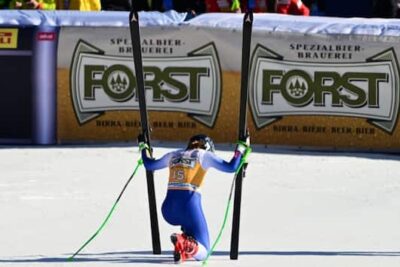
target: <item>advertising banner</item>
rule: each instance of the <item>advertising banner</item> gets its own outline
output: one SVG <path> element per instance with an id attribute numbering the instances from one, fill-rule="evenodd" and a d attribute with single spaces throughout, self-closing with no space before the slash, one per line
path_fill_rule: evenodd
<path id="1" fill-rule="evenodd" d="M 60 35 L 58 62 L 58 129 L 59 142 L 90 141 L 130 141 L 135 140 L 140 128 L 136 84 L 129 27 L 104 28 L 88 27 L 61 27 Z M 234 127 L 238 108 L 238 99 L 232 104 L 232 98 L 226 97 L 234 93 L 228 91 L 224 94 L 221 64 L 215 42 L 211 38 L 194 37 L 189 27 L 170 24 L 158 27 L 141 27 L 143 62 L 146 92 L 150 123 L 153 130 L 152 137 L 157 140 L 171 140 L 178 141 L 185 140 L 195 133 L 201 132 L 215 136 L 216 141 L 233 141 L 237 134 Z M 221 116 L 221 106 L 225 106 L 228 114 Z M 235 73 L 235 78 L 238 85 L 241 78 Z M 233 110 L 229 105 L 231 101 Z M 225 98 L 226 104 L 222 103 Z"/>
<path id="2" fill-rule="evenodd" d="M 285 36 L 278 34 L 273 40 L 261 39 L 256 41 L 251 60 L 250 89 L 250 103 L 256 136 L 270 144 L 357 149 L 395 150 L 399 148 L 399 131 L 397 125 L 399 109 L 399 68 L 397 56 L 399 52 L 397 47 L 398 39 L 373 36 L 328 35 L 324 36 L 315 35 L 306 37 L 302 36 Z"/>
<path id="3" fill-rule="evenodd" d="M 259 14 L 254 18 L 249 84 L 249 127 L 253 143 L 269 145 L 345 149 L 386 150 L 398 150 L 400 146 L 398 126 L 400 76 L 397 56 L 399 39 L 396 35 L 400 30 L 394 27 L 378 28 L 383 20 L 341 20 L 330 18 L 299 18 L 295 21 L 289 16 Z M 205 14 L 184 23 L 174 23 L 147 26 L 141 23 L 143 61 L 146 93 L 153 138 L 158 140 L 181 141 L 196 133 L 210 134 L 217 142 L 235 142 L 237 137 L 238 104 L 239 100 L 241 47 L 241 30 L 242 16 L 238 14 Z M 121 27 L 62 27 L 60 31 L 58 57 L 58 142 L 83 141 L 131 141 L 135 139 L 140 127 L 131 45 L 128 24 Z"/>

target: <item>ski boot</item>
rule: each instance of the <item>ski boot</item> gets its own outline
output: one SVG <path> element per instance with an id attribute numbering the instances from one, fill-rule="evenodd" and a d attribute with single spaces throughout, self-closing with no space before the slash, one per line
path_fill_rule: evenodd
<path id="1" fill-rule="evenodd" d="M 173 254 L 175 263 L 180 263 L 185 261 L 186 260 L 191 258 L 197 253 L 198 249 L 198 245 L 197 241 L 193 238 L 184 234 L 177 234 L 175 233 L 170 236 L 172 242 L 174 246 L 174 252 Z"/>
<path id="2" fill-rule="evenodd" d="M 199 248 L 198 243 L 193 237 L 189 236 L 187 236 L 184 243 L 184 248 L 185 258 L 188 259 L 193 258 L 196 254 L 197 253 Z"/>
<path id="3" fill-rule="evenodd" d="M 179 234 L 175 233 L 170 236 L 171 242 L 172 242 L 174 246 L 174 250 L 173 254 L 174 260 L 175 263 L 179 263 L 183 262 L 186 258 L 185 259 L 184 246 L 185 240 L 186 238 L 184 234 Z"/>

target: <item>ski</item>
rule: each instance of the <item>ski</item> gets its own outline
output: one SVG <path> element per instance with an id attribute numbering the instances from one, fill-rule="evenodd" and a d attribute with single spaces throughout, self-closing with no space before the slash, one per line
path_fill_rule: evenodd
<path id="1" fill-rule="evenodd" d="M 248 135 L 247 126 L 247 113 L 248 91 L 248 77 L 249 73 L 250 51 L 253 17 L 252 11 L 250 11 L 245 14 L 243 22 L 242 50 L 241 79 L 239 119 L 238 139 L 245 142 Z M 247 163 L 244 163 L 236 175 L 235 182 L 234 205 L 232 224 L 231 242 L 230 255 L 230 259 L 238 259 L 239 239 L 240 218 L 242 191 L 242 183 L 247 165 Z"/>
<path id="2" fill-rule="evenodd" d="M 152 150 L 150 136 L 150 128 L 148 122 L 148 116 L 147 112 L 145 91 L 144 84 L 144 79 L 142 58 L 141 47 L 138 12 L 134 7 L 130 13 L 129 18 L 130 31 L 132 42 L 134 66 L 135 66 L 136 86 L 138 96 L 141 124 L 142 133 L 149 148 L 151 158 L 152 156 Z M 154 182 L 154 172 L 146 170 L 146 174 L 150 214 L 151 230 L 152 238 L 153 254 L 161 254 L 161 250 L 159 228 L 157 215 L 157 211 Z"/>

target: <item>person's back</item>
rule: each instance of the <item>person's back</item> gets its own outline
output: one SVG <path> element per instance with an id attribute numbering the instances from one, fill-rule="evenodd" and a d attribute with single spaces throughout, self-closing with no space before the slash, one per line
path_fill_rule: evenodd
<path id="1" fill-rule="evenodd" d="M 194 150 L 181 150 L 174 152 L 170 160 L 169 169 L 170 167 L 170 174 L 168 184 L 168 189 L 173 190 L 197 190 L 201 186 L 205 174 L 205 170 L 202 164 L 205 152 L 206 151 L 196 149 Z"/>
<path id="2" fill-rule="evenodd" d="M 396 0 L 334 0 L 336 1 L 328 0 L 319 0 L 320 4 L 318 5 L 324 8 L 321 10 L 325 16 L 338 17 L 357 17 L 370 18 L 374 17 L 383 18 L 395 18 L 398 10 Z"/>
<path id="3" fill-rule="evenodd" d="M 10 0 L 0 0 L 0 9 L 8 9 L 10 4 Z"/>
<path id="4" fill-rule="evenodd" d="M 100 11 L 101 9 L 101 5 L 100 0 L 69 0 L 69 4 L 68 9 L 72 10 L 89 11 Z"/>
<path id="5" fill-rule="evenodd" d="M 398 8 L 398 4 L 397 0 L 374 0 L 374 13 L 373 17 L 382 18 L 396 18 L 397 16 Z"/>
<path id="6" fill-rule="evenodd" d="M 338 17 L 363 17 L 368 18 L 373 16 L 373 0 L 319 0 L 324 8 L 324 12 L 325 16 Z"/>
<path id="7" fill-rule="evenodd" d="M 102 10 L 119 11 L 130 11 L 132 8 L 132 1 L 130 0 L 101 0 L 101 6 Z M 141 1 L 135 1 L 136 3 L 136 7 L 140 10 L 148 10 L 147 2 Z M 146 3 L 146 5 L 142 4 Z"/>

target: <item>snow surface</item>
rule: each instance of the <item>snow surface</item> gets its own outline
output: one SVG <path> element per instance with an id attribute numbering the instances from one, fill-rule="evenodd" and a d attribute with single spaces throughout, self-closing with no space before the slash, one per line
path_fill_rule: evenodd
<path id="1" fill-rule="evenodd" d="M 256 147 L 249 159 L 249 165 L 243 187 L 242 211 L 239 260 L 229 260 L 231 216 L 215 253 L 210 259 L 208 266 L 249 266 L 290 267 L 294 266 L 385 267 L 400 266 L 400 156 L 393 155 L 294 151 Z M 91 243 L 71 262 L 66 261 L 99 227 L 104 220 L 136 165 L 139 155 L 136 144 L 121 145 L 91 146 L 23 147 L 0 147 L 0 266 L 164 266 L 173 265 L 169 235 L 179 230 L 167 224 L 161 216 L 160 207 L 165 194 L 167 170 L 156 172 L 155 179 L 162 250 L 161 256 L 152 254 L 145 171 L 142 166 L 129 185 L 107 225 Z M 216 237 L 222 222 L 233 175 L 210 170 L 202 190 L 204 210 L 209 224 L 211 239 Z M 154 153 L 157 158 L 182 143 L 155 143 Z M 232 156 L 233 145 L 218 145 L 216 153 L 227 160 Z M 200 262 L 186 262 L 183 266 L 201 266 Z"/>

